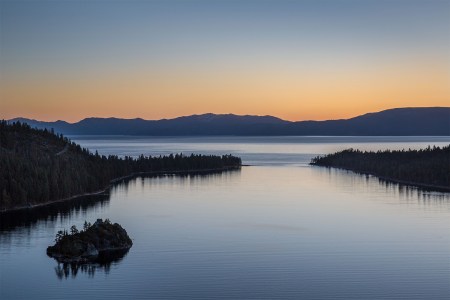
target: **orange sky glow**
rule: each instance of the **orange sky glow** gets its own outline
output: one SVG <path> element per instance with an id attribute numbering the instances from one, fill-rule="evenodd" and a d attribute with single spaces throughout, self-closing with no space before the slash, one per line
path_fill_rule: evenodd
<path id="1" fill-rule="evenodd" d="M 365 70 L 321 70 L 295 73 L 272 69 L 267 71 L 251 72 L 240 71 L 236 73 L 225 71 L 198 74 L 180 70 L 164 74 L 139 72 L 123 75 L 105 75 L 100 77 L 68 78 L 54 76 L 5 81 L 1 86 L 2 105 L 1 118 L 24 117 L 49 121 L 60 119 L 72 122 L 88 117 L 111 117 L 152 119 L 171 118 L 184 115 L 207 113 L 224 113 L 266 115 L 272 115 L 288 120 L 317 120 L 347 118 L 368 112 L 372 112 L 397 107 L 449 106 L 450 76 L 446 65 L 435 62 L 434 64 L 397 66 L 379 66 L 375 69 Z"/>
<path id="2" fill-rule="evenodd" d="M 249 1 L 238 7 L 226 2 L 202 2 L 181 4 L 177 2 L 77 2 L 13 2 L 0 2 L 0 119 L 23 117 L 47 121 L 63 120 L 73 122 L 89 117 L 105 117 L 159 119 L 203 113 L 269 115 L 292 121 L 350 118 L 365 113 L 400 107 L 450 106 L 450 8 L 450 4 L 437 1 L 418 1 L 413 5 L 405 5 L 402 1 L 380 4 L 376 1 L 326 1 L 321 4 L 299 1 L 261 4 L 257 1 Z"/>

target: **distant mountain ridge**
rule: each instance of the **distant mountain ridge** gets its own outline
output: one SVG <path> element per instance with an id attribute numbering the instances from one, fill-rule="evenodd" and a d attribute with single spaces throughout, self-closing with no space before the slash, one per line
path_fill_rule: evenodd
<path id="1" fill-rule="evenodd" d="M 132 119 L 108 118 L 87 118 L 75 123 L 69 123 L 64 121 L 46 122 L 22 118 L 12 119 L 8 122 L 20 121 L 37 128 L 47 128 L 66 135 L 137 135 L 160 136 L 206 136 L 211 135 L 262 136 L 312 135 L 335 136 L 398 136 L 402 135 L 409 136 L 415 135 L 432 136 L 450 136 L 450 107 L 421 107 L 419 108 L 396 108 L 373 113 L 369 113 L 348 119 L 317 121 L 299 121 L 295 122 L 283 120 L 272 116 L 261 116 L 225 114 L 214 114 L 210 113 L 204 114 L 178 117 L 173 119 L 145 120 L 140 118 Z"/>

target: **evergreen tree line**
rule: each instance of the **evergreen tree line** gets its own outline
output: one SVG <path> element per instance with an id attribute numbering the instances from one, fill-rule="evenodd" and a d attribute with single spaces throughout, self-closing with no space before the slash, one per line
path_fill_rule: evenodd
<path id="1" fill-rule="evenodd" d="M 60 134 L 55 134 L 52 130 L 31 128 L 28 124 L 17 122 L 10 124 L 3 119 L 0 123 L 0 211 L 54 201 L 80 194 L 93 192 L 103 189 L 109 185 L 112 179 L 118 178 L 140 172 L 185 171 L 220 169 L 231 167 L 239 167 L 241 163 L 241 158 L 230 155 L 217 156 L 211 155 L 198 155 L 192 154 L 188 156 L 179 154 L 155 157 L 142 155 L 137 158 L 126 156 L 122 158 L 115 155 L 104 156 L 97 153 L 94 154 Z"/>
<path id="2" fill-rule="evenodd" d="M 321 166 L 334 167 L 351 170 L 360 173 L 370 174 L 397 181 L 402 181 L 412 183 L 417 185 L 441 187 L 445 189 L 450 189 L 450 145 L 441 148 L 436 146 L 418 150 L 400 150 L 392 151 L 388 150 L 375 152 L 370 152 L 350 149 L 323 156 L 319 156 L 312 159 L 311 164 Z"/>

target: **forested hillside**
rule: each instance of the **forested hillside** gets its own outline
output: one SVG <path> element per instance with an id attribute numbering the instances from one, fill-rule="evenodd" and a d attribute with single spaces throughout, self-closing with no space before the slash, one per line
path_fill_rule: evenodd
<path id="1" fill-rule="evenodd" d="M 450 145 L 443 147 L 429 147 L 425 149 L 417 150 L 412 150 L 367 152 L 352 149 L 346 150 L 332 154 L 317 157 L 312 159 L 311 164 L 321 166 L 334 167 L 346 169 L 362 173 L 375 175 L 383 178 L 412 184 L 422 186 L 436 187 L 450 191 Z"/>
<path id="2" fill-rule="evenodd" d="M 47 130 L 33 129 L 29 125 L 18 122 L 9 124 L 5 121 L 0 121 L 0 211 L 16 208 L 27 207 L 70 197 L 75 195 L 97 191 L 106 188 L 113 179 L 139 172 L 176 171 L 204 170 L 209 169 L 221 169 L 229 167 L 239 167 L 242 159 L 230 155 L 218 156 L 194 155 L 187 156 L 179 154 L 160 157 L 149 157 L 142 155 L 138 158 L 111 156 L 102 156 L 98 154 L 93 154 L 63 136 Z"/>

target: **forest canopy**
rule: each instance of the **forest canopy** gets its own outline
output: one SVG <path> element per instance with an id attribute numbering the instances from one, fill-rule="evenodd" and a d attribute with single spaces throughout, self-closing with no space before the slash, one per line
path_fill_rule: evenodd
<path id="1" fill-rule="evenodd" d="M 393 151 L 389 150 L 374 152 L 370 152 L 350 149 L 323 156 L 319 156 L 312 159 L 311 164 L 312 165 L 341 168 L 354 171 L 359 173 L 370 174 L 390 180 L 426 187 L 432 187 L 441 189 L 450 190 L 450 145 L 441 148 L 436 146 L 418 150 L 399 150 Z"/>
<path id="2" fill-rule="evenodd" d="M 187 155 L 179 154 L 155 157 L 142 155 L 136 158 L 128 156 L 122 157 L 115 155 L 104 156 L 97 153 L 94 154 L 60 134 L 55 134 L 52 130 L 32 128 L 28 125 L 19 122 L 9 123 L 3 120 L 0 123 L 0 211 L 31 206 L 67 198 L 77 195 L 102 190 L 109 186 L 111 180 L 136 173 L 148 172 L 192 171 L 211 170 L 219 170 L 241 166 L 241 158 L 230 155 L 217 156 L 211 155 Z"/>

